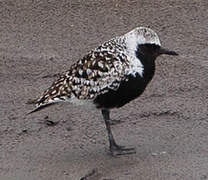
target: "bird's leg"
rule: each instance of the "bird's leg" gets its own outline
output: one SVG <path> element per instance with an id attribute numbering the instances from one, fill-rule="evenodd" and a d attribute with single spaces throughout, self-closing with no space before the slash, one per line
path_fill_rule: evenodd
<path id="1" fill-rule="evenodd" d="M 108 136 L 110 147 L 110 151 L 113 156 L 121 155 L 130 154 L 136 153 L 135 148 L 127 148 L 123 146 L 118 145 L 115 141 L 113 135 L 111 131 L 109 114 L 110 114 L 109 110 L 105 109 L 103 109 L 102 112 L 103 117 L 106 125 L 107 133 L 108 131 Z"/>
<path id="2" fill-rule="evenodd" d="M 110 114 L 109 110 L 104 110 L 102 111 L 103 117 L 106 116 L 105 117 L 108 121 L 110 124 L 111 125 L 116 125 L 121 123 L 124 121 L 118 120 L 113 120 L 110 118 Z M 105 112 L 103 114 L 103 111 L 107 111 Z M 104 114 L 105 114 L 106 115 L 104 115 Z"/>
<path id="3" fill-rule="evenodd" d="M 115 120 L 109 119 L 110 126 L 111 125 L 116 125 L 122 123 L 124 121 L 119 120 Z"/>

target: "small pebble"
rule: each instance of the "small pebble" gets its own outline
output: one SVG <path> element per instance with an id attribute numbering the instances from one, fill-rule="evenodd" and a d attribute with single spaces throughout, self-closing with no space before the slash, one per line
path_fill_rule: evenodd
<path id="1" fill-rule="evenodd" d="M 91 176 L 94 176 L 98 174 L 98 169 L 94 168 L 96 169 L 93 169 L 87 173 L 84 177 L 80 178 L 80 180 L 89 180 L 93 177 Z"/>
<path id="2" fill-rule="evenodd" d="M 163 155 L 167 153 L 166 151 L 161 151 L 163 152 L 156 153 L 154 152 L 150 154 L 153 156 Z"/>
<path id="3" fill-rule="evenodd" d="M 58 124 L 59 122 L 60 121 L 55 122 L 50 120 L 45 120 L 44 123 L 48 126 L 54 126 Z"/>
<path id="4" fill-rule="evenodd" d="M 67 132 L 68 131 L 72 131 L 72 128 L 70 127 L 66 127 Z"/>
<path id="5" fill-rule="evenodd" d="M 27 129 L 23 129 L 22 132 L 24 133 L 28 133 L 28 130 Z"/>

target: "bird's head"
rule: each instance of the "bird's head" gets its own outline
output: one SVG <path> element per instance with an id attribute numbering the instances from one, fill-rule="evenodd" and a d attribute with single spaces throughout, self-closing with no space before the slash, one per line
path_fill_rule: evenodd
<path id="1" fill-rule="evenodd" d="M 144 27 L 137 27 L 125 35 L 127 40 L 127 47 L 129 50 L 130 51 L 135 53 L 135 52 L 139 51 L 139 53 L 141 53 L 146 56 L 151 56 L 155 58 L 156 58 L 160 55 L 164 54 L 171 55 L 177 55 L 179 54 L 174 51 L 172 51 L 162 47 L 158 35 L 152 29 Z"/>

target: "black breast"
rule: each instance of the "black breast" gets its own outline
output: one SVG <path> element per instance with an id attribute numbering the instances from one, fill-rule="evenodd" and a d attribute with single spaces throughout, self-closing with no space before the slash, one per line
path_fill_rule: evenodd
<path id="1" fill-rule="evenodd" d="M 95 100 L 94 101 L 98 108 L 109 108 L 120 107 L 124 105 L 137 97 L 143 92 L 147 84 L 143 78 L 142 79 L 138 73 L 136 76 L 136 77 L 130 75 L 129 77 L 128 75 L 128 81 L 122 81 L 119 87 L 116 91 L 112 90 L 109 90 L 107 93 L 97 96 Z"/>
<path id="2" fill-rule="evenodd" d="M 155 70 L 155 61 L 156 57 L 150 55 L 149 53 L 147 57 L 144 53 L 140 53 L 138 50 L 136 53 L 138 60 L 140 60 L 144 67 L 143 77 L 138 74 L 135 75 L 137 76 L 129 75 L 127 77 L 128 81 L 123 81 L 121 82 L 119 88 L 115 91 L 110 89 L 107 93 L 97 96 L 94 102 L 97 106 L 97 108 L 110 108 L 121 107 L 128 103 L 142 94 L 148 84 L 151 80 L 154 74 Z"/>

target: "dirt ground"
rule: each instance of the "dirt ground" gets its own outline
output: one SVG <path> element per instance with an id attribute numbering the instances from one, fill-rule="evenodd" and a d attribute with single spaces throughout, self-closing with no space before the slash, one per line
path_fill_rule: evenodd
<path id="1" fill-rule="evenodd" d="M 208 114 L 207 109 L 208 91 L 208 74 L 208 0 L 146 0 L 85 0 L 0 0 L 0 180 L 129 180 L 208 180 Z M 109 156 L 106 130 L 100 112 L 77 108 L 69 104 L 60 104 L 31 115 L 25 115 L 35 107 L 27 103 L 29 99 L 34 99 L 56 79 L 55 74 L 66 71 L 70 66 L 87 52 L 101 43 L 117 35 L 121 35 L 137 26 L 148 26 L 156 31 L 159 35 L 163 46 L 178 52 L 180 56 L 176 57 L 162 56 L 158 58 L 156 74 L 143 95 L 139 98 L 120 109 L 112 110 L 112 119 L 119 119 L 125 122 L 113 127 L 113 132 L 118 143 L 124 145 L 134 145 L 137 150 L 137 154 L 114 158 Z M 46 120 L 57 122 L 54 126 L 47 125 Z M 88 174 L 89 178 L 83 178 Z"/>

